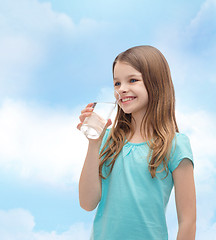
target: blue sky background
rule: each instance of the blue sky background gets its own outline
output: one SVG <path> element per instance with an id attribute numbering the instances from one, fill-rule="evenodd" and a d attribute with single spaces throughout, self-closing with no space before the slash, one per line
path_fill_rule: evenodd
<path id="1" fill-rule="evenodd" d="M 216 178 L 216 147 L 215 127 L 216 117 L 215 99 L 216 81 L 216 0 L 170 1 L 144 1 L 138 0 L 110 1 L 88 0 L 72 1 L 0 0 L 0 199 L 0 235 L 2 240 L 55 240 L 88 239 L 95 212 L 86 212 L 79 207 L 78 196 L 78 182 L 87 147 L 87 140 L 76 128 L 80 111 L 87 103 L 100 99 L 112 99 L 112 63 L 116 55 L 130 47 L 138 45 L 152 45 L 160 49 L 167 59 L 170 66 L 176 93 L 176 113 L 180 131 L 189 136 L 194 154 L 197 198 L 197 239 L 215 239 L 216 223 Z M 167 211 L 167 217 L 170 239 L 175 239 L 177 228 L 174 195 L 172 194 Z"/>

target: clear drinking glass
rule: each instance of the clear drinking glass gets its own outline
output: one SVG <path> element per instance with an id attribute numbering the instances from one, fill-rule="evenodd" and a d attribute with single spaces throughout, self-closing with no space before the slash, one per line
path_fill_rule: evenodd
<path id="1" fill-rule="evenodd" d="M 92 139 L 98 139 L 101 134 L 106 124 L 112 113 L 115 108 L 117 102 L 114 103 L 110 102 L 95 102 L 92 107 L 94 108 L 93 112 L 92 113 L 89 117 L 86 117 L 82 125 L 81 130 L 87 138 Z"/>

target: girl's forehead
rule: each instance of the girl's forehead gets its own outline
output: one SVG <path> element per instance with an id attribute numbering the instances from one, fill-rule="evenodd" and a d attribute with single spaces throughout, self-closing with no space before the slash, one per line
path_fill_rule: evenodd
<path id="1" fill-rule="evenodd" d="M 118 78 L 122 77 L 126 76 L 124 77 L 134 76 L 141 77 L 142 75 L 142 74 L 129 64 L 124 62 L 118 62 L 115 64 L 114 71 L 114 79 L 118 79 Z"/>
<path id="2" fill-rule="evenodd" d="M 134 70 L 133 66 L 130 66 L 132 65 L 127 62 L 119 61 L 117 61 L 115 65 L 115 68 L 133 68 Z"/>

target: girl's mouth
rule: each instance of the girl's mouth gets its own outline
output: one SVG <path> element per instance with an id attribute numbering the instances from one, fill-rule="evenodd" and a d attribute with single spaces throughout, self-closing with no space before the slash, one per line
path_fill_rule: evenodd
<path id="1" fill-rule="evenodd" d="M 126 97 L 122 99 L 121 100 L 122 103 L 127 103 L 135 99 L 137 97 Z"/>

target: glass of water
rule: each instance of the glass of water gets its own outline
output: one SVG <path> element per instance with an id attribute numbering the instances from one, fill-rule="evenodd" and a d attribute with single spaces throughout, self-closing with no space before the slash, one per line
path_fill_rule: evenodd
<path id="1" fill-rule="evenodd" d="M 86 117 L 82 125 L 81 130 L 87 138 L 92 139 L 98 139 L 106 125 L 107 122 L 113 112 L 114 108 L 115 110 L 116 103 L 108 102 L 95 102 L 92 107 L 94 108 L 93 112 L 92 113 L 89 117 Z"/>

